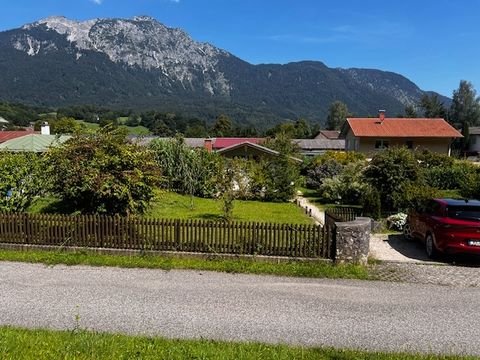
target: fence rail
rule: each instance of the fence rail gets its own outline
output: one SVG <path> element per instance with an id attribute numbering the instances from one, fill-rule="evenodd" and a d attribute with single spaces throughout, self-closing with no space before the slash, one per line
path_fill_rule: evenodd
<path id="1" fill-rule="evenodd" d="M 322 226 L 312 225 L 274 224 L 270 223 L 214 222 L 199 220 L 180 220 L 94 215 L 79 215 L 75 216 L 46 214 L 0 214 L 0 243 L 86 247 L 143 250 L 200 252 L 230 254 L 249 254 L 298 257 L 329 257 L 331 247 L 324 235 Z"/>
<path id="2" fill-rule="evenodd" d="M 359 208 L 351 207 L 332 207 L 334 208 L 329 208 L 325 211 L 326 215 L 327 215 L 339 222 L 353 221 L 355 218 L 363 215 L 363 209 Z"/>

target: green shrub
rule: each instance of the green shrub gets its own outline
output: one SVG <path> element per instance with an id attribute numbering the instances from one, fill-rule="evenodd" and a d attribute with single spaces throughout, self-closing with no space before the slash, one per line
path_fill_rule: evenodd
<path id="1" fill-rule="evenodd" d="M 288 155 L 280 153 L 280 155 L 265 162 L 265 166 L 263 168 L 266 180 L 266 186 L 265 199 L 269 201 L 281 201 L 279 202 L 287 201 L 293 198 L 295 194 L 295 183 L 299 176 L 299 167 Z"/>
<path id="2" fill-rule="evenodd" d="M 341 174 L 324 180 L 323 184 L 320 186 L 319 191 L 320 196 L 324 202 L 349 205 L 360 204 L 362 195 L 366 192 L 369 186 L 364 180 L 362 176 L 362 172 L 364 166 L 363 162 L 358 162 L 354 163 L 351 163 L 345 166 Z"/>
<path id="3" fill-rule="evenodd" d="M 264 174 L 265 186 L 265 199 L 269 201 L 282 202 L 290 200 L 294 197 L 297 183 L 300 175 L 300 166 L 292 157 L 298 156 L 299 147 L 293 143 L 288 134 L 284 132 L 275 134 L 275 138 L 268 138 L 263 145 L 279 152 L 279 155 L 262 161 L 262 169 Z"/>
<path id="4" fill-rule="evenodd" d="M 38 154 L 32 153 L 18 153 L 0 152 L 0 211 L 5 212 L 23 212 L 31 205 L 37 195 L 41 195 L 45 190 L 48 185 L 48 177 L 44 176 L 44 163 L 42 158 Z"/>
<path id="5" fill-rule="evenodd" d="M 311 168 L 307 170 L 307 175 L 306 184 L 308 188 L 313 189 L 319 189 L 325 179 L 331 178 L 342 173 L 343 167 L 339 162 L 334 159 L 328 159 L 328 160 Z"/>
<path id="6" fill-rule="evenodd" d="M 71 204 L 73 209 L 86 213 L 127 214 L 143 213 L 154 196 L 154 188 L 157 184 L 160 177 L 160 172 L 151 151 L 128 141 L 124 130 L 120 129 L 103 128 L 95 133 L 83 134 L 77 134 L 59 147 L 51 148 L 46 156 L 49 165 L 48 174 L 51 180 L 53 193 L 57 195 L 66 203 Z"/>
<path id="7" fill-rule="evenodd" d="M 465 176 L 461 178 L 460 183 L 460 193 L 462 197 L 473 199 L 480 199 L 480 168 L 476 168 L 475 171 L 468 172 Z"/>
<path id="8" fill-rule="evenodd" d="M 446 168 L 450 167 L 455 163 L 455 159 L 447 155 L 436 153 L 429 150 L 422 150 L 420 151 L 415 151 L 414 154 L 415 157 L 418 161 L 421 167 L 424 168 L 441 167 Z"/>
<path id="9" fill-rule="evenodd" d="M 360 203 L 363 208 L 365 216 L 368 216 L 376 220 L 381 219 L 381 201 L 380 194 L 374 187 L 368 186 L 362 194 L 360 199 Z"/>
<path id="10" fill-rule="evenodd" d="M 350 163 L 355 163 L 361 161 L 365 161 L 366 159 L 365 155 L 361 153 L 350 151 L 346 152 L 340 151 L 326 151 L 325 153 L 317 156 L 312 160 L 310 165 L 314 167 L 325 163 L 332 160 L 342 165 L 346 165 Z"/>
<path id="11" fill-rule="evenodd" d="M 404 185 L 409 182 L 417 182 L 421 175 L 418 163 L 412 152 L 405 147 L 392 147 L 376 154 L 371 161 L 364 172 L 365 180 L 372 186 L 377 189 L 380 193 L 382 209 L 387 210 L 391 210 L 395 208 L 394 199 L 397 193 L 401 192 Z"/>
<path id="12" fill-rule="evenodd" d="M 186 146 L 182 138 L 178 137 L 167 141 L 163 140 L 156 140 L 151 143 L 150 148 L 155 153 L 155 159 L 162 171 L 163 178 L 162 187 L 179 193 L 204 197 L 211 197 L 217 192 L 217 177 L 220 171 L 222 159 L 218 154 L 209 152 L 203 149 L 192 149 Z"/>
<path id="13" fill-rule="evenodd" d="M 460 189 L 462 186 L 465 178 L 469 176 L 469 174 L 477 172 L 477 167 L 474 165 L 465 161 L 457 161 L 448 166 L 435 166 L 426 168 L 423 172 L 426 184 L 434 188 L 450 190 L 453 189 Z"/>
<path id="14" fill-rule="evenodd" d="M 415 209 L 419 210 L 424 209 L 427 201 L 431 199 L 441 197 L 441 192 L 437 189 L 431 187 L 420 183 L 407 182 L 402 185 L 400 190 L 395 193 L 393 198 L 395 207 L 400 210 L 405 212 L 411 209 Z"/>

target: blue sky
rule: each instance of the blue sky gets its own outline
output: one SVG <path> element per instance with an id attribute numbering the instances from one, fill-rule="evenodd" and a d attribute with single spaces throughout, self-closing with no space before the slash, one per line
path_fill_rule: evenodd
<path id="1" fill-rule="evenodd" d="M 0 30 L 7 30 L 52 15 L 62 15 L 79 20 L 100 17 L 131 17 L 137 15 L 150 15 L 168 26 L 182 28 L 196 40 L 209 42 L 251 63 L 283 63 L 302 60 L 319 60 L 331 67 L 352 67 L 375 68 L 396 72 L 407 77 L 425 90 L 434 90 L 449 97 L 462 79 L 470 80 L 480 92 L 480 48 L 478 44 L 480 32 L 480 1 L 426 0 L 404 0 L 400 1 L 356 0 L 332 1 L 324 0 L 108 0 L 1 0 Z"/>

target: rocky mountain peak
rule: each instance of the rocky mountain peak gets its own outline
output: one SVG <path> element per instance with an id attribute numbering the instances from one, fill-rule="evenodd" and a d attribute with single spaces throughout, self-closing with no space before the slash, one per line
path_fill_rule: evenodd
<path id="1" fill-rule="evenodd" d="M 146 15 L 140 15 L 138 16 L 134 16 L 133 19 L 134 21 L 145 22 L 159 22 L 156 19 L 150 16 Z"/>
<path id="2" fill-rule="evenodd" d="M 52 16 L 24 26 L 24 30 L 28 31 L 34 28 L 45 27 L 62 35 L 76 48 L 76 56 L 77 60 L 83 56 L 85 51 L 93 51 L 102 53 L 108 56 L 111 61 L 137 67 L 144 70 L 159 69 L 166 77 L 176 81 L 180 81 L 184 87 L 191 87 L 196 72 L 207 74 L 207 82 L 203 85 L 209 93 L 218 92 L 228 95 L 230 88 L 223 74 L 215 70 L 220 57 L 229 57 L 228 53 L 209 44 L 196 42 L 182 30 L 168 27 L 149 16 L 136 16 L 131 19 L 95 19 L 83 21 L 72 20 L 62 16 Z M 13 40 L 13 46 L 18 50 L 22 50 L 32 56 L 37 56 L 46 47 L 53 48 L 57 45 L 36 39 L 34 34 L 23 34 Z"/>
<path id="3" fill-rule="evenodd" d="M 3 67 L 0 73 L 0 99 L 52 105 L 53 106 L 88 103 L 119 106 L 156 107 L 163 106 L 169 111 L 176 107 L 204 120 L 223 112 L 235 118 L 255 122 L 262 118 L 272 124 L 282 119 L 308 118 L 317 121 L 325 118 L 329 105 L 336 100 L 344 101 L 351 111 L 361 115 L 373 114 L 380 108 L 385 108 L 392 114 L 403 112 L 405 105 L 416 104 L 425 92 L 401 75 L 373 69 L 333 69 L 318 61 L 303 61 L 281 65 L 277 64 L 252 65 L 210 44 L 194 41 L 184 30 L 169 27 L 148 16 L 138 16 L 128 19 L 104 18 L 81 21 L 69 19 L 63 16 L 52 16 L 10 31 L 0 32 L 0 63 Z"/>

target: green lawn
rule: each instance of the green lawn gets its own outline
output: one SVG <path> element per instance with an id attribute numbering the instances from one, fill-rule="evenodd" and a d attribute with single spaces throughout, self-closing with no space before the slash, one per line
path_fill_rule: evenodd
<path id="1" fill-rule="evenodd" d="M 208 199 L 193 197 L 187 196 L 169 192 L 159 192 L 151 210 L 147 214 L 148 217 L 162 218 L 187 219 L 196 219 L 217 220 L 222 218 L 222 204 L 221 200 Z M 301 224 L 312 224 L 313 220 L 304 214 L 301 208 L 292 203 L 276 203 L 256 201 L 248 201 L 234 200 L 233 220 L 240 221 L 247 221 Z"/>
<path id="2" fill-rule="evenodd" d="M 130 127 L 123 125 L 120 126 L 125 128 L 129 130 L 128 131 L 130 135 L 145 136 L 150 135 L 151 133 L 146 127 L 142 126 Z M 86 122 L 82 120 L 78 120 L 79 123 L 85 125 L 87 129 L 94 130 L 98 129 L 99 125 L 96 123 L 92 123 Z"/>
<path id="3" fill-rule="evenodd" d="M 222 202 L 219 200 L 199 198 L 168 192 L 157 191 L 155 200 L 152 202 L 152 206 L 145 216 L 157 218 L 219 220 L 222 220 Z M 313 220 L 303 213 L 305 212 L 293 203 L 275 203 L 255 201 L 248 201 L 234 200 L 233 220 L 238 221 L 283 223 L 298 224 L 312 224 Z M 36 200 L 28 209 L 28 213 L 68 213 L 68 209 L 64 208 L 57 198 L 53 197 L 44 197 Z"/>
<path id="4" fill-rule="evenodd" d="M 96 123 L 86 122 L 82 120 L 78 120 L 77 119 L 78 123 L 83 124 L 86 128 L 91 130 L 95 130 L 99 128 L 99 125 Z"/>
<path id="5" fill-rule="evenodd" d="M 121 127 L 124 127 L 128 129 L 130 135 L 142 136 L 146 136 L 151 135 L 151 134 L 150 130 L 143 126 L 137 126 L 133 127 L 125 126 L 122 125 Z"/>
<path id="6" fill-rule="evenodd" d="M 473 359 L 473 357 L 444 356 L 434 355 L 391 354 L 328 348 L 318 348 L 296 347 L 284 345 L 269 345 L 258 343 L 240 343 L 205 340 L 177 340 L 116 334 L 98 333 L 76 329 L 68 331 L 33 330 L 8 327 L 0 327 L 0 358 L 5 359 L 19 360 L 24 359 L 40 360 L 47 359 L 177 359 L 236 359 L 240 360 L 253 359 L 274 359 L 278 360 L 301 359 L 307 360 L 312 359 L 336 360 L 359 359 L 374 359 L 385 360 L 389 359 L 416 360 L 439 359 Z"/>

